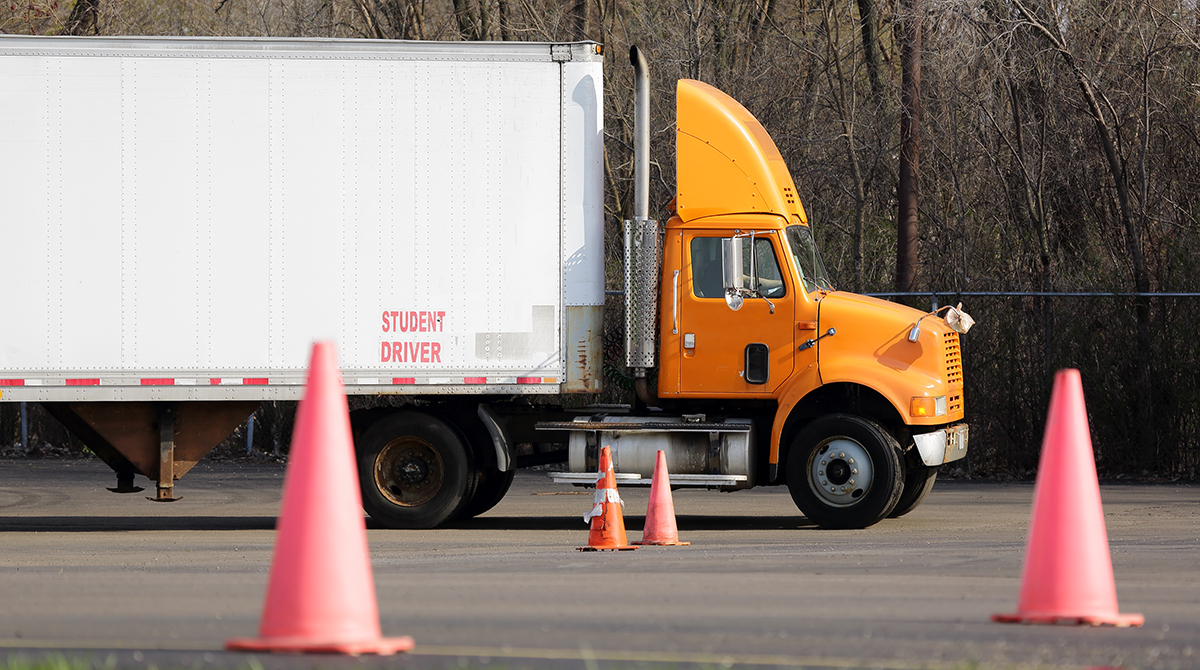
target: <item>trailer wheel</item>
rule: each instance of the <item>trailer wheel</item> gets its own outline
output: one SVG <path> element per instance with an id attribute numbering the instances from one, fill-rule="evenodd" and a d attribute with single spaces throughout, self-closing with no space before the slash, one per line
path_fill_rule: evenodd
<path id="1" fill-rule="evenodd" d="M 485 513 L 497 505 L 503 498 L 512 484 L 516 471 L 512 469 L 506 472 L 502 472 L 492 467 L 484 467 L 476 473 L 478 483 L 474 493 L 458 514 L 461 518 L 470 518 Z"/>
<path id="2" fill-rule="evenodd" d="M 407 411 L 390 415 L 372 424 L 363 435 L 358 450 L 358 468 L 364 508 L 372 518 L 388 528 L 431 528 L 448 519 L 462 504 L 470 483 L 471 463 L 463 442 L 455 430 L 439 419 L 422 413 Z"/>
<path id="3" fill-rule="evenodd" d="M 789 490 L 798 508 L 813 522 L 823 527 L 841 529 L 869 527 L 888 516 L 896 506 L 902 491 L 902 467 L 897 440 L 878 423 L 862 417 L 846 414 L 834 414 L 815 419 L 797 435 L 789 451 L 786 468 Z"/>
<path id="4" fill-rule="evenodd" d="M 910 512 L 920 505 L 933 487 L 939 470 L 939 466 L 926 466 L 922 464 L 917 466 L 911 465 L 907 466 L 903 481 L 903 490 L 895 507 L 890 514 L 889 518 L 897 518 Z"/>

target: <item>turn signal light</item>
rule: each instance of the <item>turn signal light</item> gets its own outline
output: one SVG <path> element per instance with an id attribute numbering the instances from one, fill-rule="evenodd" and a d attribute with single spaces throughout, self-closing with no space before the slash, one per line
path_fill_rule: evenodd
<path id="1" fill-rule="evenodd" d="M 947 415 L 947 401 L 946 396 L 938 396 L 936 397 L 915 397 L 911 399 L 910 406 L 910 415 L 914 417 L 930 417 Z"/>

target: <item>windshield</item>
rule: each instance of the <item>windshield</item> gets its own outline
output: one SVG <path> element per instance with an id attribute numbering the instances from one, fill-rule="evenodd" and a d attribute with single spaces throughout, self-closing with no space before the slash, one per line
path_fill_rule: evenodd
<path id="1" fill-rule="evenodd" d="M 800 273 L 806 291 L 811 292 L 821 289 L 834 291 L 814 242 L 811 231 L 807 226 L 797 225 L 787 226 L 786 233 L 789 247 Z"/>

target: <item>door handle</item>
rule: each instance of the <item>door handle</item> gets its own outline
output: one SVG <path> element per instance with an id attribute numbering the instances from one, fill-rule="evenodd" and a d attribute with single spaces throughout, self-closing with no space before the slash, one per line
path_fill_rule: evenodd
<path id="1" fill-rule="evenodd" d="M 678 334 L 678 297 L 679 279 L 680 271 L 675 269 L 673 276 L 673 327 L 672 334 Z"/>

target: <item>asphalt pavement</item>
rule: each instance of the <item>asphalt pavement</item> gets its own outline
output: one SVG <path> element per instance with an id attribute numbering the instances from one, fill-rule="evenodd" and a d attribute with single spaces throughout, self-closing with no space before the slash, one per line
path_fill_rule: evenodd
<path id="1" fill-rule="evenodd" d="M 768 667 L 988 668 L 1116 666 L 1154 668 L 1200 668 L 1200 486 L 1178 484 L 1101 486 L 1121 611 L 1145 614 L 1142 628 L 1007 625 L 990 622 L 991 614 L 1015 611 L 1033 488 L 1031 483 L 940 482 L 917 511 L 861 531 L 829 531 L 816 528 L 800 515 L 784 488 L 766 487 L 739 493 L 677 489 L 674 499 L 683 547 L 646 547 L 630 552 L 578 553 L 588 536 L 582 516 L 591 506 L 591 492 L 551 483 L 542 472 L 520 472 L 507 497 L 491 513 L 440 530 L 368 530 L 381 624 L 385 636 L 412 635 L 418 644 L 412 653 L 390 658 L 241 655 L 222 651 L 225 639 L 255 635 L 262 609 L 284 469 L 274 464 L 202 463 L 177 484 L 178 503 L 154 503 L 139 495 L 106 492 L 116 479 L 99 461 L 3 460 L 0 464 L 0 656 L 35 658 L 54 650 L 101 664 L 111 656 L 120 668 L 309 668 L 376 667 L 399 668 L 679 668 Z M 638 538 L 649 491 L 622 488 L 631 540 Z"/>

